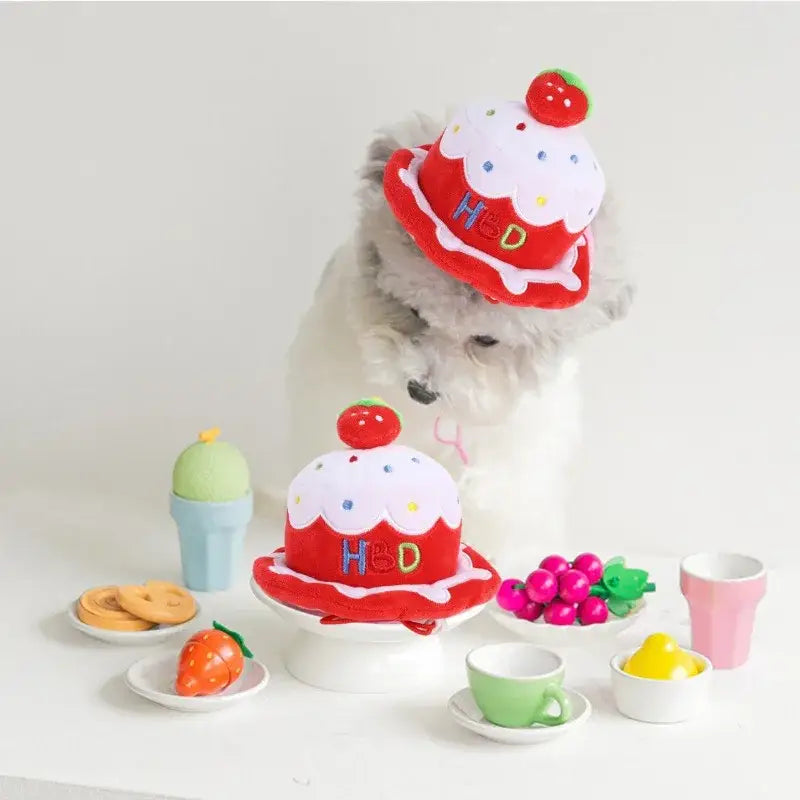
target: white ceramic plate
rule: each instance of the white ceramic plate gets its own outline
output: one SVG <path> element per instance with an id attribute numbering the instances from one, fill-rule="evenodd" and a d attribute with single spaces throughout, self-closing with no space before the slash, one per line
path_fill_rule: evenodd
<path id="1" fill-rule="evenodd" d="M 78 618 L 76 610 L 77 600 L 67 608 L 67 616 L 71 625 L 78 630 L 91 637 L 111 644 L 140 646 L 159 643 L 192 625 L 200 613 L 200 606 L 196 604 L 196 613 L 193 618 L 183 623 L 175 625 L 160 625 L 145 631 L 114 631 L 87 625 Z"/>
<path id="2" fill-rule="evenodd" d="M 567 626 L 550 625 L 540 619 L 533 622 L 519 619 L 511 613 L 500 608 L 495 600 L 489 606 L 488 612 L 496 622 L 522 639 L 547 647 L 572 647 L 589 646 L 599 642 L 611 640 L 634 624 L 642 615 L 646 606 L 645 600 L 641 602 L 628 616 L 621 618 L 610 615 L 606 623 L 583 626 L 578 624 Z"/>
<path id="3" fill-rule="evenodd" d="M 572 709 L 572 716 L 568 722 L 557 726 L 541 726 L 537 725 L 527 728 L 505 728 L 489 722 L 485 719 L 476 704 L 469 688 L 464 688 L 452 696 L 448 703 L 448 710 L 456 722 L 463 727 L 488 739 L 505 744 L 538 744 L 567 735 L 583 725 L 591 714 L 591 705 L 586 697 L 579 693 L 565 687 L 564 691 L 569 698 Z"/>
<path id="4" fill-rule="evenodd" d="M 322 625 L 320 621 L 321 615 L 281 603 L 265 593 L 252 577 L 251 588 L 256 598 L 269 607 L 280 617 L 299 629 L 325 637 L 357 642 L 413 642 L 419 640 L 419 635 L 411 631 L 402 624 L 395 622 L 363 623 L 359 622 L 333 625 Z M 468 609 L 454 616 L 441 620 L 434 633 L 443 632 L 455 628 L 481 612 L 485 604 Z"/>
<path id="5" fill-rule="evenodd" d="M 175 692 L 174 688 L 179 652 L 151 657 L 135 662 L 125 673 L 125 684 L 135 693 L 153 702 L 172 709 L 185 712 L 210 712 L 217 711 L 248 700 L 265 688 L 269 680 L 269 673 L 265 666 L 254 659 L 246 659 L 241 677 L 220 693 L 215 695 L 195 697 L 182 697 Z"/>

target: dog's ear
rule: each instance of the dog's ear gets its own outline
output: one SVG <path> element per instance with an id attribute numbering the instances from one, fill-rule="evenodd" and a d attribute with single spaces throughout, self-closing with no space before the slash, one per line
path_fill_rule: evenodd
<path id="1" fill-rule="evenodd" d="M 360 172 L 360 177 L 369 184 L 376 187 L 382 187 L 386 164 L 393 153 L 401 147 L 400 143 L 394 136 L 387 132 L 382 132 L 369 144 L 366 160 Z"/>
<path id="2" fill-rule="evenodd" d="M 404 120 L 380 130 L 368 147 L 366 160 L 360 171 L 360 175 L 369 189 L 382 188 L 386 164 L 395 151 L 402 148 L 412 148 L 433 143 L 441 132 L 442 126 L 430 117 L 416 112 Z"/>

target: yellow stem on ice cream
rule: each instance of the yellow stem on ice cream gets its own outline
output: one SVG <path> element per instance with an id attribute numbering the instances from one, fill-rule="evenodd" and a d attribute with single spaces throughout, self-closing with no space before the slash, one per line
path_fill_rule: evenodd
<path id="1" fill-rule="evenodd" d="M 213 443 L 217 438 L 221 432 L 219 428 L 212 428 L 210 429 L 204 430 L 199 433 L 199 441 L 206 443 Z"/>

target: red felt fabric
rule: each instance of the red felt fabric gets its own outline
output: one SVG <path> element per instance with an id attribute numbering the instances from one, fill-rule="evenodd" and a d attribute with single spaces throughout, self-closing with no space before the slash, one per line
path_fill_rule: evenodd
<path id="1" fill-rule="evenodd" d="M 359 534 L 344 535 L 331 528 L 324 518 L 319 517 L 311 525 L 301 529 L 295 529 L 287 519 L 285 529 L 285 548 L 287 564 L 291 569 L 321 581 L 329 581 L 364 587 L 405 584 L 429 584 L 452 575 L 456 572 L 461 528 L 452 529 L 440 518 L 427 533 L 416 535 L 403 534 L 386 521 L 381 521 L 372 530 Z M 343 544 L 352 554 L 358 554 L 360 541 L 365 542 L 365 575 L 360 575 L 356 559 L 350 559 L 346 574 L 343 568 Z M 419 550 L 419 564 L 413 571 L 403 572 L 399 566 L 411 567 L 416 560 L 414 551 L 407 544 L 414 544 Z"/>
<path id="2" fill-rule="evenodd" d="M 485 580 L 472 580 L 449 589 L 451 599 L 445 604 L 435 603 L 411 591 L 396 590 L 355 599 L 342 595 L 331 583 L 307 581 L 293 575 L 282 575 L 269 570 L 274 561 L 273 556 L 284 551 L 281 547 L 274 555 L 258 558 L 253 564 L 253 578 L 265 593 L 282 603 L 325 615 L 358 622 L 424 622 L 451 617 L 477 605 L 487 602 L 495 595 L 500 583 L 500 577 L 490 564 L 472 548 L 464 546 L 464 550 L 470 558 L 474 567 L 488 570 L 492 576 Z"/>
<path id="3" fill-rule="evenodd" d="M 509 198 L 486 198 L 471 188 L 466 179 L 463 159 L 449 159 L 442 155 L 438 141 L 428 152 L 419 174 L 419 185 L 435 213 L 461 241 L 501 261 L 525 269 L 546 269 L 556 264 L 583 232 L 569 233 L 561 222 L 539 227 L 528 224 L 518 217 Z M 452 218 L 467 191 L 471 194 L 470 207 L 474 207 L 480 200 L 486 207 L 468 230 L 464 225 L 465 213 L 457 219 Z M 503 250 L 499 241 L 511 222 L 526 231 L 525 243 L 516 250 Z M 516 232 L 511 239 L 512 243 L 517 240 Z"/>
<path id="4" fill-rule="evenodd" d="M 438 142 L 430 148 L 420 171 L 420 185 L 436 214 L 455 235 L 465 243 L 514 266 L 530 269 L 545 269 L 558 262 L 583 232 L 569 233 L 561 222 L 540 228 L 525 224 L 513 211 L 510 200 L 484 198 L 468 187 L 461 160 L 446 159 L 438 152 Z M 488 300 L 516 306 L 531 306 L 546 309 L 566 308 L 582 301 L 589 291 L 590 255 L 588 246 L 578 247 L 578 260 L 573 270 L 582 283 L 579 289 L 571 291 L 558 284 L 530 284 L 523 294 L 515 295 L 506 289 L 496 271 L 475 257 L 446 249 L 438 241 L 435 224 L 418 206 L 411 191 L 400 179 L 399 170 L 408 168 L 413 156 L 411 150 L 397 150 L 386 164 L 384 183 L 385 196 L 395 216 L 430 260 L 444 271 L 469 284 L 482 293 Z M 451 218 L 467 190 L 471 192 L 470 208 L 481 200 L 486 206 L 468 231 L 462 222 Z M 510 222 L 523 228 L 527 235 L 525 244 L 516 250 L 503 250 L 498 241 Z"/>

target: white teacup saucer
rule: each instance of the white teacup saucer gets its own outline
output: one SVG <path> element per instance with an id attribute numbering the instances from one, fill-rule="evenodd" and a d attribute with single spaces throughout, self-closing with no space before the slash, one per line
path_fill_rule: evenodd
<path id="1" fill-rule="evenodd" d="M 561 725 L 553 726 L 541 726 L 537 725 L 527 728 L 505 728 L 487 721 L 477 706 L 469 688 L 465 688 L 454 694 L 448 702 L 448 710 L 458 724 L 465 728 L 493 741 L 509 744 L 539 744 L 569 734 L 585 723 L 591 714 L 591 705 L 586 697 L 579 693 L 565 687 L 564 690 L 571 703 L 572 715 L 569 721 Z"/>
<path id="2" fill-rule="evenodd" d="M 265 688 L 269 679 L 269 673 L 264 665 L 254 659 L 245 659 L 244 667 L 241 677 L 230 686 L 218 694 L 206 696 L 184 697 L 177 694 L 174 689 L 174 684 L 178 659 L 178 651 L 171 654 L 149 657 L 136 662 L 125 673 L 125 683 L 131 691 L 153 702 L 174 710 L 189 712 L 210 712 L 217 711 L 248 700 Z"/>

